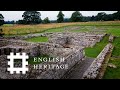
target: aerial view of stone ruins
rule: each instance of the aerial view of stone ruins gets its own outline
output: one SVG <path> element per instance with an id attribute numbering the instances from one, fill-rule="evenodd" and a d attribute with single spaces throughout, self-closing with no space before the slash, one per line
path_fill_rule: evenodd
<path id="1" fill-rule="evenodd" d="M 34 33 L 32 32 L 25 34 L 18 34 L 20 33 L 18 30 L 17 34 L 11 34 L 13 28 L 21 28 L 31 27 L 27 25 L 18 25 L 16 24 L 11 26 L 7 26 L 3 25 L 2 30 L 6 29 L 6 32 L 2 32 L 4 33 L 4 35 L 0 37 L 0 79 L 103 79 L 107 77 L 108 70 L 111 69 L 115 71 L 116 71 L 116 69 L 119 71 L 120 64 L 118 64 L 120 59 L 119 53 L 118 56 L 114 56 L 114 53 L 117 48 L 116 43 L 113 42 L 117 40 L 117 46 L 119 43 L 117 39 L 118 39 L 120 34 L 119 35 L 120 30 L 120 22 L 118 21 L 101 21 L 99 22 L 88 22 L 84 23 L 84 22 L 72 23 L 68 23 L 68 24 L 64 23 L 60 26 L 58 27 L 46 28 L 41 32 Z M 29 57 L 30 58 L 46 55 L 50 57 L 64 57 L 64 62 L 43 62 L 39 64 L 56 64 L 60 65 L 64 64 L 68 65 L 67 69 L 40 69 L 36 66 L 37 69 L 34 69 L 34 64 L 28 64 L 28 68 L 29 68 L 28 72 L 25 74 L 19 74 L 13 73 L 15 74 L 10 74 L 7 70 L 8 66 L 8 62 L 7 55 L 10 55 L 10 52 L 19 53 L 25 52 Z M 42 42 L 38 40 L 36 42 L 28 41 L 37 37 L 48 38 L 48 40 L 44 42 L 45 41 Z M 41 26 L 37 25 L 32 25 L 32 30 L 36 28 L 33 27 L 42 27 L 42 25 L 46 27 L 53 24 L 42 24 Z M 114 34 L 114 30 L 116 30 L 116 28 L 119 32 L 116 34 Z M 92 52 L 90 52 L 91 48 L 94 52 L 93 53 L 93 58 L 92 56 Z M 53 26 L 61 25 L 59 23 L 54 25 Z M 106 31 L 110 28 L 111 32 Z M 100 49 L 99 53 L 95 50 L 99 49 L 98 50 Z M 115 61 L 116 59 L 118 63 L 114 63 Z M 28 63 L 29 61 L 33 59 L 28 59 Z M 16 65 L 20 66 L 20 63 Z M 104 43 L 102 44 L 100 46 L 100 43 Z M 111 78 L 109 76 L 107 79 Z M 93 48 L 96 47 L 98 48 Z M 114 61 L 113 63 L 111 62 Z"/>

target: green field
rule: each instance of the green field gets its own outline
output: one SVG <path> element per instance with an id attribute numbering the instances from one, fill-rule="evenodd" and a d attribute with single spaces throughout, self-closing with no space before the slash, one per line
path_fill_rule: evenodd
<path id="1" fill-rule="evenodd" d="M 117 66 L 117 68 L 113 68 L 107 67 L 105 74 L 103 78 L 104 79 L 120 79 L 120 37 L 117 37 L 115 38 L 113 43 L 114 47 L 111 58 L 110 57 L 109 63 L 111 63 Z"/>
<path id="2" fill-rule="evenodd" d="M 31 42 L 48 42 L 48 37 L 32 37 L 34 38 L 30 38 L 26 39 L 26 41 Z"/>
<path id="3" fill-rule="evenodd" d="M 112 54 L 112 57 L 120 57 L 120 37 L 117 37 L 115 38 L 113 43 L 114 47 Z"/>
<path id="4" fill-rule="evenodd" d="M 65 28 L 67 27 L 69 28 L 70 26 L 70 28 L 75 26 L 79 26 L 80 27 L 79 29 L 71 30 L 68 29 L 67 31 L 74 32 L 89 32 L 93 31 L 98 32 L 103 32 L 110 33 L 114 35 L 120 36 L 120 21 L 101 21 L 97 22 L 84 22 L 68 23 L 58 23 L 46 24 L 30 25 L 20 25 L 14 24 L 16 25 L 10 24 L 5 24 L 2 26 L 3 30 L 3 31 L 5 34 L 6 35 L 20 35 L 32 33 L 36 33 L 49 32 L 66 32 Z"/>
<path id="5" fill-rule="evenodd" d="M 117 66 L 117 68 L 113 68 L 107 67 L 106 71 L 104 75 L 103 79 L 120 79 L 120 59 L 111 58 L 109 61 L 109 63 L 111 63 Z"/>

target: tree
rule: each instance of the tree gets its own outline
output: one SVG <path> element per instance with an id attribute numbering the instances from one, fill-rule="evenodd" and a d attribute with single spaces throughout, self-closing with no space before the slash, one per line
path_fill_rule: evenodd
<path id="1" fill-rule="evenodd" d="M 42 22 L 40 21 L 42 21 L 40 16 L 41 16 L 40 12 L 34 11 L 25 11 L 22 16 L 25 24 L 38 24 Z"/>
<path id="2" fill-rule="evenodd" d="M 117 12 L 113 14 L 113 18 L 116 20 L 120 20 L 120 11 L 117 11 Z"/>
<path id="3" fill-rule="evenodd" d="M 92 16 L 90 19 L 90 21 L 95 21 L 95 16 Z"/>
<path id="4" fill-rule="evenodd" d="M 50 23 L 50 21 L 48 17 L 46 17 L 43 21 L 44 24 Z"/>
<path id="5" fill-rule="evenodd" d="M 4 18 L 2 14 L 0 14 L 0 26 L 4 24 Z"/>
<path id="6" fill-rule="evenodd" d="M 19 20 L 15 22 L 18 24 L 25 24 L 25 20 Z"/>
<path id="7" fill-rule="evenodd" d="M 4 24 L 4 18 L 2 14 L 0 14 L 0 26 Z M 2 29 L 0 27 L 0 36 L 1 38 L 4 34 Z"/>
<path id="8" fill-rule="evenodd" d="M 63 15 L 62 11 L 60 11 L 57 16 L 57 22 L 60 23 L 64 21 L 64 13 Z"/>
<path id="9" fill-rule="evenodd" d="M 74 13 L 73 11 L 71 18 L 70 18 L 72 22 L 78 22 L 82 21 L 82 15 L 79 11 L 75 11 Z"/>
<path id="10" fill-rule="evenodd" d="M 106 13 L 105 12 L 102 12 L 98 13 L 96 17 L 96 21 L 101 21 L 105 19 Z"/>

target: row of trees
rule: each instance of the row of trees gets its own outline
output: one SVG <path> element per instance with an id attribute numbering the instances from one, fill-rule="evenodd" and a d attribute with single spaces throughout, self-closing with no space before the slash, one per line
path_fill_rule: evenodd
<path id="1" fill-rule="evenodd" d="M 106 14 L 105 12 L 101 12 L 99 13 L 95 16 L 88 16 L 86 17 L 84 16 L 78 11 L 73 12 L 70 18 L 64 18 L 65 15 L 61 12 L 63 11 L 60 11 L 57 16 L 57 20 L 53 21 L 54 22 L 62 23 L 63 22 L 80 22 L 95 21 L 107 21 L 120 20 L 120 11 L 117 12 L 112 14 Z M 20 20 L 16 22 L 19 24 L 31 24 L 46 23 L 50 23 L 51 22 L 47 16 L 44 20 L 43 19 L 42 21 L 40 16 L 41 16 L 40 12 L 34 11 L 25 11 L 22 16 L 23 18 L 23 20 Z"/>
<path id="2" fill-rule="evenodd" d="M 23 20 L 18 20 L 17 23 L 20 24 L 33 24 L 46 23 L 50 23 L 50 21 L 48 17 L 46 17 L 43 21 L 40 16 L 41 16 L 40 12 L 34 11 L 25 11 L 22 16 L 23 18 Z M 74 12 L 71 17 L 70 19 L 64 19 L 64 13 L 63 15 L 62 11 L 60 11 L 57 16 L 57 20 L 54 22 L 62 23 L 63 22 L 67 22 L 65 21 L 70 22 L 77 22 L 82 21 L 83 16 L 82 15 L 79 11 Z"/>
<path id="3" fill-rule="evenodd" d="M 46 23 L 44 24 L 48 23 L 52 22 L 52 23 L 56 22 L 60 23 L 65 22 L 80 22 L 95 21 L 107 21 L 120 20 L 120 11 L 117 12 L 112 14 L 106 14 L 105 12 L 101 12 L 99 13 L 95 16 L 86 16 L 86 17 L 84 16 L 78 11 L 73 12 L 70 18 L 64 18 L 65 15 L 62 13 L 62 11 L 59 12 L 57 16 L 57 20 L 53 21 L 50 21 L 48 17 L 46 17 L 43 21 L 41 18 L 41 13 L 36 11 L 25 11 L 22 16 L 24 18 L 21 20 L 16 21 L 18 22 L 10 21 L 4 23 L 6 23 L 10 24 L 9 23 L 15 24 L 13 23 L 22 24 L 33 24 Z M 3 24 L 4 22 L 2 14 L 0 14 L 0 25 Z"/>
<path id="4" fill-rule="evenodd" d="M 15 23 L 20 24 L 33 24 L 46 23 L 50 23 L 50 21 L 48 17 L 47 17 L 43 20 L 42 21 L 40 12 L 34 11 L 25 11 L 22 16 L 23 18 L 23 20 L 19 20 Z"/>

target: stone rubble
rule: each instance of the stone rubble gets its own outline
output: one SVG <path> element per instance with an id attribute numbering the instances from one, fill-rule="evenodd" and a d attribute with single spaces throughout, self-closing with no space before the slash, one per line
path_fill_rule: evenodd
<path id="1" fill-rule="evenodd" d="M 66 32 L 68 33 L 50 33 L 30 34 L 25 36 L 9 37 L 11 38 L 6 37 L 2 39 L 0 39 L 0 76 L 1 79 L 59 79 L 71 68 L 79 61 L 84 59 L 85 55 L 84 48 L 86 47 L 93 46 L 102 39 L 105 34 L 98 34 L 80 33 L 70 33 Z M 11 51 L 15 53 L 18 52 L 25 52 L 31 57 L 42 55 L 46 54 L 52 57 L 63 57 L 65 58 L 65 62 L 59 63 L 59 62 L 54 64 L 68 64 L 68 70 L 37 70 L 33 69 L 33 65 L 28 65 L 29 69 L 28 73 L 25 75 L 15 75 L 17 74 L 11 75 L 9 74 L 6 69 L 7 69 L 7 62 L 6 55 L 10 55 L 9 54 Z M 24 41 L 24 39 L 29 38 L 36 37 L 38 36 L 45 36 L 49 37 L 49 42 L 45 43 L 33 43 Z M 98 67 L 102 64 L 98 63 L 97 62 L 97 67 Z M 98 58 L 104 58 L 102 57 L 104 56 L 100 57 Z M 92 75 L 95 76 L 95 75 L 96 74 Z M 101 60 L 100 62 L 102 62 Z M 44 64 L 43 62 L 42 64 Z"/>

